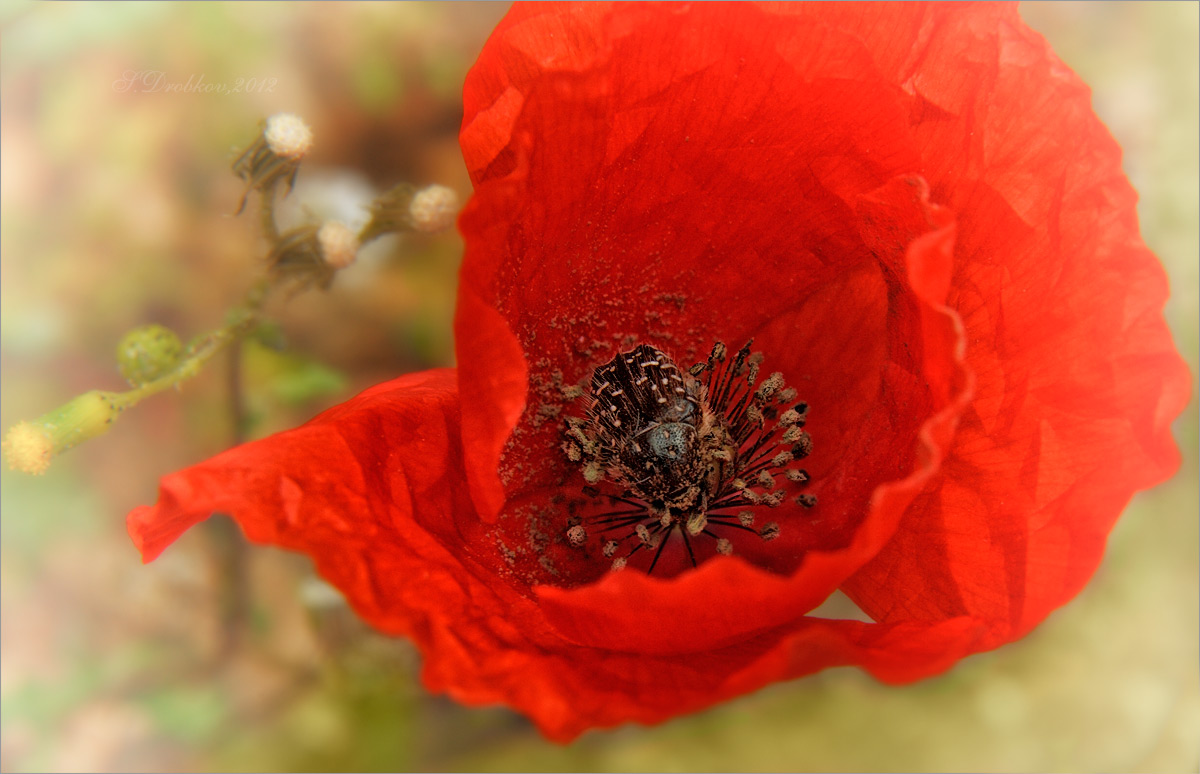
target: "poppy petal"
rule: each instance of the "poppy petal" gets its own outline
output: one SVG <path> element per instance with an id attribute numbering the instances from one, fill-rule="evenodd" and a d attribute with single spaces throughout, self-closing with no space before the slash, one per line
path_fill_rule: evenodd
<path id="1" fill-rule="evenodd" d="M 1161 315 L 1168 291 L 1165 273 L 1139 237 L 1135 194 L 1121 170 L 1120 149 L 1091 111 L 1089 90 L 1011 10 L 1001 11 L 1001 24 L 981 26 L 974 14 L 939 13 L 945 34 L 931 40 L 919 67 L 907 75 L 915 93 L 913 135 L 922 143 L 934 196 L 957 213 L 959 227 L 949 304 L 961 313 L 968 338 L 967 363 L 977 377 L 975 400 L 960 426 L 942 478 L 932 482 L 909 510 L 893 542 L 845 588 L 878 621 L 970 614 L 993 621 L 988 648 L 1020 637 L 1081 589 L 1100 561 L 1108 533 L 1134 491 L 1165 481 L 1180 463 L 1169 425 L 1187 403 L 1190 379 Z"/>
<path id="2" fill-rule="evenodd" d="M 459 446 L 459 408 L 454 370 L 439 370 L 406 376 L 370 389 L 296 429 L 233 448 L 201 464 L 162 478 L 157 505 L 132 510 L 127 519 L 128 529 L 144 560 L 149 562 L 190 527 L 216 513 L 231 515 L 251 542 L 275 545 L 311 555 L 321 573 L 339 588 L 363 618 L 387 632 L 410 634 L 424 604 L 413 607 L 416 598 L 430 590 L 422 584 L 447 582 L 444 577 L 436 581 L 433 567 L 451 565 L 459 575 L 462 567 L 439 543 L 439 526 L 453 510 L 471 507 L 465 497 Z"/>

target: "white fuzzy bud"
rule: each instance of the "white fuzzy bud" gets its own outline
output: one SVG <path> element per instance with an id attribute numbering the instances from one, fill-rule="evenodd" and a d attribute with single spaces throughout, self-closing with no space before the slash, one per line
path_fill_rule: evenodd
<path id="1" fill-rule="evenodd" d="M 415 230 L 427 233 L 437 233 L 453 226 L 459 209 L 458 195 L 451 189 L 445 186 L 435 184 L 420 190 L 412 198 L 409 209 L 409 213 Z"/>
<path id="2" fill-rule="evenodd" d="M 342 269 L 354 262 L 360 245 L 356 233 L 343 223 L 336 221 L 326 221 L 319 229 L 317 237 L 322 257 L 326 264 L 335 269 Z"/>
<path id="3" fill-rule="evenodd" d="M 303 119 L 293 114 L 281 113 L 267 119 L 264 137 L 270 150 L 277 155 L 292 160 L 302 159 L 311 149 L 313 140 L 312 132 Z"/>

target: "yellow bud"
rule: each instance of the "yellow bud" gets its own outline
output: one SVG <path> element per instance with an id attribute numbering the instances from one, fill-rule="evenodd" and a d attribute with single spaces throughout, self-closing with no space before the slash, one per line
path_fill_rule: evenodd
<path id="1" fill-rule="evenodd" d="M 9 429 L 2 444 L 5 457 L 8 461 L 10 469 L 30 474 L 39 475 L 45 472 L 53 455 L 53 443 L 48 433 L 43 429 L 29 422 L 21 422 Z"/>
<path id="2" fill-rule="evenodd" d="M 20 422 L 9 430 L 2 445 L 11 469 L 34 474 L 44 473 L 54 457 L 82 442 L 106 433 L 130 399 L 116 393 L 94 390 L 83 394 L 32 422 Z"/>
<path id="3" fill-rule="evenodd" d="M 131 330 L 122 338 L 117 347 L 117 356 L 120 373 L 132 386 L 140 386 L 155 380 L 167 374 L 177 366 L 183 354 L 183 345 L 175 333 L 162 325 L 150 324 Z"/>

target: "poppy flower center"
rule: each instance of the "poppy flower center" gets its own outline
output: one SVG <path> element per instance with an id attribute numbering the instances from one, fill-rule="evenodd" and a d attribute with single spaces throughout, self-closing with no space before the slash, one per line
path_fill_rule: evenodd
<path id="1" fill-rule="evenodd" d="M 595 368 L 589 391 L 580 397 L 585 403 L 585 417 L 568 417 L 563 448 L 569 461 L 580 464 L 586 483 L 584 493 L 613 505 L 613 510 L 572 518 L 566 534 L 569 544 L 580 549 L 598 535 L 603 556 L 612 559 L 612 570 L 621 570 L 643 550 L 650 557 L 648 571 L 652 573 L 669 542 L 681 546 L 693 566 L 698 565 L 693 540 L 714 540 L 717 554 L 728 555 L 734 551 L 731 537 L 742 531 L 768 542 L 781 533 L 775 520 L 757 528 L 755 508 L 778 508 L 791 493 L 798 504 L 811 509 L 816 503 L 815 495 L 794 492 L 810 480 L 807 472 L 793 464 L 812 452 L 812 439 L 804 429 L 808 407 L 777 371 L 759 382 L 762 353 L 751 353 L 749 341 L 730 359 L 725 344 L 716 342 L 707 360 L 682 371 L 664 352 L 644 343 Z"/>

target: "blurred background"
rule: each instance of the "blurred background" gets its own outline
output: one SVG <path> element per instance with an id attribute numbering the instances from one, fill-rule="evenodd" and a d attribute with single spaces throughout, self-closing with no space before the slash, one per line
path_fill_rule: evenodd
<path id="1" fill-rule="evenodd" d="M 377 636 L 357 621 L 302 557 L 243 545 L 224 519 L 191 531 L 154 563 L 143 567 L 123 528 L 127 510 L 155 499 L 157 477 L 231 445 L 226 363 L 216 362 L 179 392 L 157 395 L 123 417 L 110 434 L 66 454 L 40 479 L 3 471 L 0 580 L 0 767 L 4 770 L 759 770 L 1196 771 L 1200 766 L 1200 623 L 1196 400 L 1176 426 L 1185 464 L 1171 483 L 1137 497 L 1114 532 L 1106 560 L 1087 591 L 1020 643 L 966 660 L 942 678 L 892 689 L 848 668 L 780 686 L 663 726 L 590 733 L 566 748 L 546 743 L 526 720 L 504 709 L 467 709 L 422 691 L 418 655 L 408 643 Z M 0 305 L 1 425 L 33 418 L 90 388 L 122 389 L 112 350 L 128 328 L 157 321 L 188 337 L 217 327 L 255 279 L 263 250 L 255 216 L 231 218 L 243 188 L 227 167 L 269 114 L 294 111 L 308 119 L 317 140 L 290 206 L 337 217 L 399 181 L 448 184 L 465 199 L 471 189 L 457 147 L 463 76 L 504 8 L 504 4 L 9 4 L 0 9 Z M 1197 372 L 1198 4 L 1138 2 L 1023 4 L 1021 13 L 1094 88 L 1096 108 L 1126 150 L 1125 167 L 1140 193 L 1143 234 L 1171 274 L 1174 295 L 1166 311 L 1180 349 Z M 291 427 L 375 382 L 453 360 L 451 324 L 461 242 L 451 234 L 382 239 L 326 293 L 308 292 L 272 309 L 282 349 L 248 343 L 243 374 L 252 437 Z M 165 86 L 156 92 L 126 88 L 147 73 Z M 243 94 L 205 93 L 202 85 L 240 83 Z"/>

